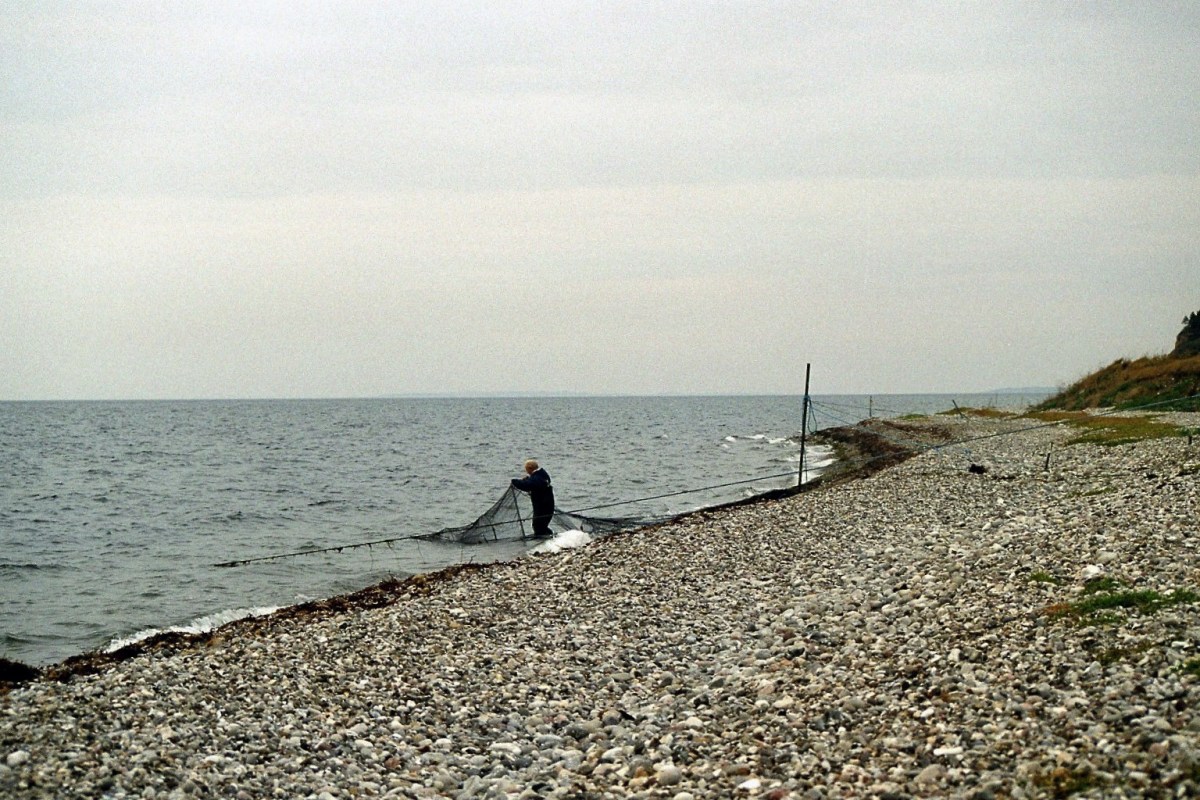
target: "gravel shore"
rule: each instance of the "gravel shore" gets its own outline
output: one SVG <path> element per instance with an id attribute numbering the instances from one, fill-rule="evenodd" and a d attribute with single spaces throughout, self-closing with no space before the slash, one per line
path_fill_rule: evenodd
<path id="1" fill-rule="evenodd" d="M 1075 432 L 1058 426 L 1028 430 L 1029 420 L 937 418 L 953 440 L 1009 433 L 929 451 L 878 473 L 780 500 L 708 512 L 571 550 L 389 586 L 385 605 L 333 613 L 274 617 L 226 628 L 200 641 L 156 649 L 88 675 L 23 684 L 0 698 L 0 797 L 281 798 L 627 798 L 1200 797 L 1200 604 L 1190 592 L 1200 592 L 1200 444 L 1178 437 L 1114 446 L 1064 444 Z M 1173 415 L 1176 422 L 1200 428 L 1200 415 Z"/>

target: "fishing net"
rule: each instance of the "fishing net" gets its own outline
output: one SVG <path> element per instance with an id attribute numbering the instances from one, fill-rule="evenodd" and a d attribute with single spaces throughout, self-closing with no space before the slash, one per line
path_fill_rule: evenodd
<path id="1" fill-rule="evenodd" d="M 467 544 L 501 541 L 519 540 L 533 537 L 532 516 L 532 505 L 527 495 L 510 486 L 488 510 L 473 522 L 465 526 L 444 529 L 424 538 Z M 631 517 L 611 518 L 593 517 L 561 511 L 556 509 L 551 520 L 551 529 L 555 535 L 570 530 L 578 530 L 591 535 L 600 535 L 641 526 L 654 521 Z"/>

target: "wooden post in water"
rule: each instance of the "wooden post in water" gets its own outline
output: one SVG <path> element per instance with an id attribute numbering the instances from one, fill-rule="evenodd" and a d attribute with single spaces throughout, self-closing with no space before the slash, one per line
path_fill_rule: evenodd
<path id="1" fill-rule="evenodd" d="M 802 486 L 804 480 L 805 468 L 807 426 L 809 406 L 809 393 L 811 369 L 811 362 L 806 365 L 806 375 L 803 401 L 801 443 L 798 480 L 798 487 Z"/>

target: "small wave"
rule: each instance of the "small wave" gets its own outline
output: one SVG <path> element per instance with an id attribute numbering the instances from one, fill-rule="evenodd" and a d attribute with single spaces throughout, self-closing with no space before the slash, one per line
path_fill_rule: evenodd
<path id="1" fill-rule="evenodd" d="M 806 469 L 811 470 L 822 469 L 829 466 L 835 462 L 836 458 L 825 455 L 815 455 L 810 453 L 806 456 L 805 461 Z M 793 454 L 781 460 L 791 464 L 799 464 L 800 460 L 800 454 Z"/>
<path id="2" fill-rule="evenodd" d="M 279 610 L 278 606 L 233 609 L 199 617 L 183 625 L 161 628 L 146 628 L 128 636 L 114 638 L 103 650 L 109 653 L 164 633 L 177 633 L 192 634 L 207 633 L 228 623 L 247 618 L 264 616 Z"/>
<path id="3" fill-rule="evenodd" d="M 782 445 L 787 446 L 798 446 L 798 441 L 791 436 L 773 437 L 766 434 L 755 434 L 751 435 L 731 435 L 724 437 L 723 441 L 728 443 L 749 442 L 774 446 Z"/>
<path id="4" fill-rule="evenodd" d="M 270 515 L 262 513 L 238 509 L 230 511 L 226 511 L 198 516 L 197 521 L 206 525 L 214 524 L 218 525 L 234 523 L 267 523 L 274 522 L 279 519 L 287 519 L 288 515 L 278 514 Z"/>
<path id="5" fill-rule="evenodd" d="M 30 562 L 32 563 L 0 563 L 0 572 L 10 572 L 15 573 L 23 571 L 35 571 L 46 570 L 48 571 L 62 569 L 63 565 L 56 563 L 39 564 Z"/>

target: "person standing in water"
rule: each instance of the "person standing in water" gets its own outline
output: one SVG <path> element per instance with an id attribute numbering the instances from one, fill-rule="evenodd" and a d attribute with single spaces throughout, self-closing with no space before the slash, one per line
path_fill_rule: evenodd
<path id="1" fill-rule="evenodd" d="M 550 476 L 545 469 L 540 467 L 536 460 L 530 459 L 525 462 L 524 467 L 527 477 L 511 479 L 512 486 L 516 489 L 529 494 L 533 508 L 533 536 L 543 538 L 553 536 L 550 525 L 555 507 L 555 500 Z"/>

